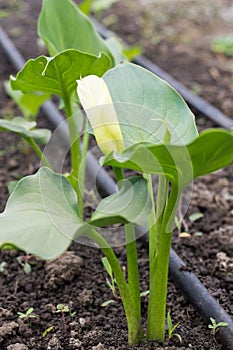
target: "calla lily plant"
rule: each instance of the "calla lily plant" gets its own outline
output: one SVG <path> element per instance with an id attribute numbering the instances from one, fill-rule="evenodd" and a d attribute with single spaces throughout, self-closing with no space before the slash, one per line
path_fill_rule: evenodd
<path id="1" fill-rule="evenodd" d="M 62 100 L 69 129 L 71 156 L 71 170 L 68 176 L 55 172 L 47 159 L 37 150 L 42 159 L 47 166 L 40 168 L 36 174 L 21 179 L 14 188 L 6 205 L 4 212 L 0 213 L 0 246 L 10 245 L 45 259 L 54 259 L 66 251 L 72 242 L 84 237 L 93 241 L 99 246 L 109 263 L 118 287 L 124 308 L 128 327 L 128 341 L 131 345 L 139 343 L 144 338 L 165 341 L 165 320 L 169 255 L 177 208 L 181 194 L 195 178 L 211 173 L 232 163 L 233 157 L 233 133 L 223 129 L 209 129 L 198 134 L 194 116 L 181 96 L 168 84 L 152 73 L 136 65 L 126 62 L 118 64 L 116 58 L 120 54 L 110 50 L 106 42 L 98 35 L 90 21 L 71 0 L 44 0 L 38 26 L 38 33 L 46 44 L 51 57 L 42 56 L 29 60 L 18 74 L 10 79 L 12 89 L 27 93 L 55 94 Z M 81 167 L 87 153 L 89 132 L 94 133 L 98 145 L 103 154 L 100 162 L 113 168 L 120 191 L 101 200 L 90 219 L 85 220 L 83 215 L 84 201 L 83 179 L 85 175 Z M 140 289 L 135 226 L 147 226 L 149 239 L 149 297 L 147 323 L 147 330 L 143 329 L 141 312 Z M 126 277 L 113 249 L 99 228 L 117 223 L 124 225 L 127 262 L 127 272 Z M 0 131 L 14 131 L 34 144 L 33 140 L 47 142 L 50 135 L 47 131 L 37 132 L 33 130 L 35 123 L 26 123 L 16 118 L 12 123 L 0 122 Z M 158 189 L 155 197 L 152 178 L 153 174 L 158 176 Z M 81 102 L 87 118 L 80 113 L 75 113 Z M 136 176 L 127 177 L 127 170 L 133 170 L 137 172 Z M 83 146 L 80 146 L 81 132 L 84 127 Z M 74 35 L 81 32 L 82 36 Z"/>
<path id="2" fill-rule="evenodd" d="M 151 212 L 148 217 L 149 242 L 150 278 L 150 290 L 146 338 L 164 341 L 165 330 L 166 301 L 169 255 L 173 229 L 175 225 L 175 216 L 181 194 L 184 189 L 195 178 L 209 173 L 231 163 L 233 158 L 232 145 L 232 134 L 226 130 L 218 129 L 210 129 L 198 135 L 193 116 L 182 98 L 167 84 L 147 71 L 135 65 L 124 63 L 106 73 L 103 78 L 96 79 L 89 77 L 84 78 L 86 85 L 85 97 L 93 101 L 96 89 L 102 97 L 96 101 L 96 106 L 85 99 L 79 85 L 77 90 L 79 97 L 91 124 L 98 144 L 101 149 L 98 134 L 99 123 L 95 125 L 95 120 L 100 121 L 96 107 L 102 102 L 105 106 L 105 99 L 111 106 L 112 116 L 108 114 L 106 119 L 102 119 L 103 126 L 111 120 L 118 123 L 120 131 L 115 139 L 115 145 L 110 145 L 103 150 L 104 156 L 100 163 L 112 166 L 118 179 L 124 177 L 123 172 L 116 171 L 116 169 L 129 169 L 142 172 L 143 177 L 148 180 L 148 190 L 152 204 Z M 159 174 L 157 201 L 155 202 L 152 185 L 152 174 Z M 161 107 L 161 100 L 156 107 L 156 90 L 162 89 L 163 93 L 164 105 Z M 116 146 L 118 138 L 126 135 L 122 142 L 129 146 L 119 151 Z M 135 112 L 130 121 L 131 133 L 129 138 L 127 122 L 124 115 L 131 112 Z M 152 141 L 144 141 L 149 130 Z M 184 124 L 177 129 L 177 119 Z M 147 101 L 151 98 L 148 108 L 143 108 Z M 121 101 L 118 115 L 114 105 L 118 106 Z M 153 80 L 154 87 L 150 89 L 151 80 Z M 166 99 L 167 95 L 171 98 L 168 104 Z M 129 101 L 125 100 L 125 96 L 130 96 Z M 143 100 L 143 104 L 138 104 L 139 99 Z M 130 85 L 130 80 L 138 83 Z M 137 135 L 139 127 L 142 135 Z M 161 115 L 161 109 L 167 112 Z M 155 133 L 150 132 L 156 127 Z M 183 110 L 185 114 L 179 117 Z M 106 141 L 109 135 L 106 131 Z M 151 110 L 154 104 L 156 109 Z M 93 95 L 89 96 L 91 90 Z M 135 271 L 135 275 L 139 272 Z"/>

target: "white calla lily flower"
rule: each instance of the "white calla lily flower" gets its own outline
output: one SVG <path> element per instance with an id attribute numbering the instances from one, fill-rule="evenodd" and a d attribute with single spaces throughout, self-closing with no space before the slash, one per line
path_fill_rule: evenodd
<path id="1" fill-rule="evenodd" d="M 115 108 L 108 88 L 104 80 L 95 75 L 89 75 L 77 81 L 78 85 L 77 92 L 81 103 L 85 111 L 93 129 L 98 146 L 105 155 L 113 151 L 115 151 L 120 154 L 124 151 L 124 145 L 123 138 Z"/>

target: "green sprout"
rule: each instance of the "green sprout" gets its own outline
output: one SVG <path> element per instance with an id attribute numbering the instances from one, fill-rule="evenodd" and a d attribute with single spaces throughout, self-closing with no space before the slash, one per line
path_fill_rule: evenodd
<path id="1" fill-rule="evenodd" d="M 120 300 L 120 299 L 117 293 L 116 289 L 117 283 L 115 278 L 114 277 L 113 271 L 111 266 L 107 258 L 105 257 L 103 257 L 102 260 L 103 265 L 108 274 L 110 278 L 110 281 L 107 277 L 106 280 L 106 282 L 108 286 L 112 292 L 113 295 L 115 300 L 110 299 L 102 303 L 101 306 L 105 307 L 106 306 L 110 304 Z"/>
<path id="2" fill-rule="evenodd" d="M 26 313 L 21 312 L 17 312 L 18 315 L 20 319 L 23 319 L 27 320 L 29 327 L 31 327 L 31 323 L 32 319 L 38 318 L 36 317 L 38 316 L 33 313 L 34 309 L 32 306 L 31 308 L 29 308 L 26 312 Z"/>
<path id="3" fill-rule="evenodd" d="M 31 272 L 31 266 L 28 262 L 28 260 L 31 258 L 28 256 L 21 256 L 17 257 L 17 260 L 21 267 L 23 267 L 23 269 L 26 274 L 30 274 Z"/>
<path id="4" fill-rule="evenodd" d="M 211 317 L 210 318 L 211 323 L 208 326 L 209 330 L 210 328 L 213 336 L 214 338 L 216 334 L 220 328 L 220 327 L 224 327 L 228 326 L 228 323 L 227 322 L 223 322 L 221 321 L 217 323 L 215 319 Z"/>
<path id="5" fill-rule="evenodd" d="M 179 323 L 177 323 L 174 325 L 173 325 L 170 313 L 170 311 L 168 311 L 167 316 L 167 321 L 168 331 L 168 335 L 169 341 L 173 336 L 174 338 L 174 336 L 178 338 L 180 342 L 182 342 L 182 338 L 179 333 L 174 333 L 174 332 L 179 325 Z"/>
<path id="6" fill-rule="evenodd" d="M 61 304 L 57 304 L 56 309 L 56 313 L 61 313 L 62 317 L 63 326 L 65 333 L 67 329 L 67 326 L 65 317 L 65 313 L 69 313 L 70 317 L 74 317 L 76 313 L 77 312 L 71 312 L 68 305 Z"/>
<path id="7" fill-rule="evenodd" d="M 116 290 L 116 284 L 117 286 L 116 279 L 114 277 L 113 271 L 109 262 L 107 258 L 105 257 L 103 257 L 102 260 L 103 265 L 109 276 L 110 277 L 110 281 L 106 277 L 106 282 L 108 286 L 111 290 L 115 299 L 118 299 L 118 296 Z"/>

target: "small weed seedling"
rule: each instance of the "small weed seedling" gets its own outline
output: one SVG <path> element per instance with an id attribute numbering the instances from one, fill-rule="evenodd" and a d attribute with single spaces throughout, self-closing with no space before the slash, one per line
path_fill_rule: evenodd
<path id="1" fill-rule="evenodd" d="M 62 317 L 62 319 L 64 330 L 66 333 L 67 326 L 65 318 L 65 313 L 69 313 L 70 316 L 73 317 L 75 316 L 76 312 L 71 313 L 71 312 L 68 305 L 60 304 L 59 303 L 56 307 L 56 311 L 57 313 L 61 313 Z"/>
<path id="2" fill-rule="evenodd" d="M 115 299 L 118 300 L 119 300 L 119 296 L 117 294 L 116 289 L 117 283 L 115 278 L 110 264 L 107 258 L 105 257 L 103 257 L 102 260 L 103 265 L 109 276 L 110 277 L 110 281 L 106 277 L 106 282 L 108 286 L 111 290 Z"/>
<path id="3" fill-rule="evenodd" d="M 110 282 L 108 278 L 106 278 L 106 282 L 108 286 L 111 290 L 114 297 L 114 301 L 113 299 L 107 300 L 100 305 L 104 307 L 107 306 L 112 303 L 116 303 L 115 302 L 120 300 L 120 298 L 117 293 L 116 290 L 117 283 L 115 278 L 110 264 L 107 258 L 105 257 L 103 257 L 102 260 L 103 265 L 105 269 L 110 277 Z"/>
<path id="4" fill-rule="evenodd" d="M 0 273 L 1 273 L 6 276 L 7 274 L 8 276 L 8 270 L 6 268 L 7 263 L 4 261 L 0 263 Z"/>
<path id="5" fill-rule="evenodd" d="M 182 342 L 182 338 L 178 333 L 174 333 L 174 332 L 179 325 L 179 323 L 176 323 L 174 326 L 172 323 L 171 314 L 170 316 L 170 311 L 168 311 L 167 316 L 167 320 L 168 332 L 168 336 L 169 340 L 174 336 L 175 336 L 179 339 L 180 343 Z"/>
<path id="6" fill-rule="evenodd" d="M 224 327 L 228 326 L 228 323 L 226 322 L 219 322 L 217 323 L 215 319 L 211 317 L 210 318 L 211 323 L 208 326 L 209 329 L 211 329 L 211 332 L 215 340 L 215 336 L 218 331 L 220 327 Z"/>
<path id="7" fill-rule="evenodd" d="M 29 256 L 21 256 L 17 257 L 17 260 L 21 267 L 23 267 L 24 272 L 27 274 L 31 273 L 31 266 L 28 262 L 29 258 Z"/>
<path id="8" fill-rule="evenodd" d="M 233 35 L 227 35 L 229 36 L 218 37 L 213 40 L 211 47 L 212 51 L 216 53 L 224 54 L 225 56 L 232 57 L 233 55 Z"/>
<path id="9" fill-rule="evenodd" d="M 27 320 L 29 327 L 31 327 L 31 323 L 32 319 L 38 318 L 36 317 L 38 316 L 33 313 L 34 309 L 32 306 L 31 308 L 30 308 L 25 312 L 27 313 L 17 312 L 17 313 L 19 317 L 20 318 L 26 320 Z"/>

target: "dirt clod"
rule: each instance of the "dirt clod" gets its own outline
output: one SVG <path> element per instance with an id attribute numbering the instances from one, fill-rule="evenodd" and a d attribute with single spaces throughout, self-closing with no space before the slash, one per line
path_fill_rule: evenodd
<path id="1" fill-rule="evenodd" d="M 56 335 L 54 335 L 50 340 L 47 347 L 47 350 L 58 350 L 62 349 L 61 346 L 60 342 Z"/>
<path id="2" fill-rule="evenodd" d="M 93 301 L 92 292 L 91 290 L 84 289 L 83 291 L 79 293 L 78 298 L 78 302 L 79 300 L 80 304 L 84 306 L 91 305 Z"/>
<path id="3" fill-rule="evenodd" d="M 11 337 L 15 335 L 17 330 L 19 326 L 17 322 L 11 321 L 13 322 L 4 322 L 2 326 L 0 328 L 0 343 L 7 337 Z"/>
<path id="4" fill-rule="evenodd" d="M 14 343 L 16 344 L 9 345 L 7 348 L 7 350 L 28 350 L 28 347 L 24 344 L 18 343 Z"/>
<path id="5" fill-rule="evenodd" d="M 45 282 L 45 286 L 50 289 L 55 289 L 59 286 L 72 281 L 75 276 L 79 273 L 80 269 L 83 264 L 83 260 L 73 252 L 69 251 L 65 253 L 62 256 L 51 262 L 47 263 L 46 268 L 45 266 L 46 273 Z"/>
<path id="6" fill-rule="evenodd" d="M 106 347 L 101 343 L 100 342 L 97 346 L 93 346 L 92 349 L 93 350 L 106 350 Z"/>

